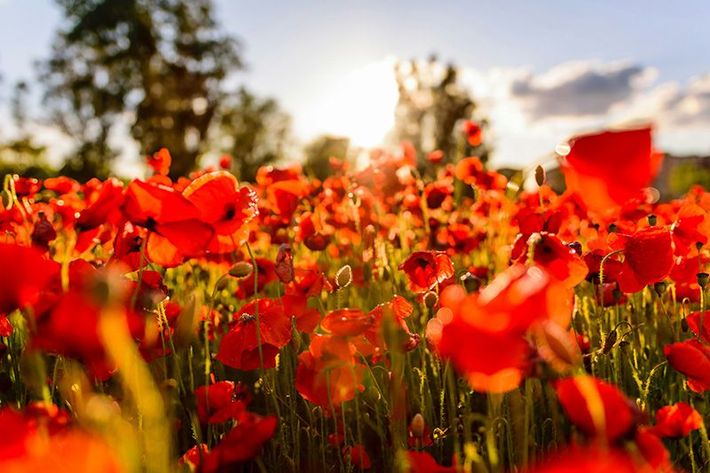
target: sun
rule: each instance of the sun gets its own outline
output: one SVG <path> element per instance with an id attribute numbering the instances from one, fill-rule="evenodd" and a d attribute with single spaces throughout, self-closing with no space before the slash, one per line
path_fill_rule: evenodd
<path id="1" fill-rule="evenodd" d="M 350 138 L 352 146 L 371 147 L 381 145 L 386 135 L 394 124 L 394 113 L 398 98 L 398 93 L 394 75 L 393 60 L 386 59 L 368 64 L 343 75 L 330 90 L 324 93 L 320 109 L 316 115 L 319 127 L 329 133 L 342 135 Z"/>

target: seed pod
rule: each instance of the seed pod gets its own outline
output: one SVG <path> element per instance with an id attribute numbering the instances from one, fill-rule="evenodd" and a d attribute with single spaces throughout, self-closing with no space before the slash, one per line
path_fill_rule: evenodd
<path id="1" fill-rule="evenodd" d="M 464 286 L 467 292 L 470 293 L 478 291 L 482 285 L 482 281 L 477 277 L 473 275 L 469 272 L 465 272 L 460 278 L 460 279 Z"/>
<path id="2" fill-rule="evenodd" d="M 251 263 L 244 261 L 235 264 L 231 267 L 229 271 L 229 275 L 236 278 L 243 278 L 248 276 L 253 272 L 253 267 Z"/>
<path id="3" fill-rule="evenodd" d="M 669 284 L 664 281 L 659 281 L 654 284 L 654 290 L 659 297 L 663 295 L 666 291 L 668 285 Z"/>
<path id="4" fill-rule="evenodd" d="M 614 223 L 610 223 L 607 229 L 609 233 L 614 233 L 618 231 L 618 226 Z"/>
<path id="5" fill-rule="evenodd" d="M 535 170 L 535 179 L 538 186 L 542 186 L 545 183 L 546 179 L 546 173 L 544 169 L 541 165 L 538 165 Z"/>
<path id="6" fill-rule="evenodd" d="M 602 351 L 603 354 L 608 354 L 613 348 L 617 340 L 618 336 L 617 330 L 613 329 L 606 337 L 603 344 Z"/>
<path id="7" fill-rule="evenodd" d="M 649 225 L 654 226 L 656 225 L 657 221 L 657 216 L 654 214 L 649 214 L 647 218 Z"/>
<path id="8" fill-rule="evenodd" d="M 701 288 L 705 288 L 708 282 L 710 275 L 705 272 L 701 272 L 696 275 L 698 283 L 699 284 Z"/>
<path id="9" fill-rule="evenodd" d="M 341 289 L 346 287 L 351 284 L 352 280 L 352 268 L 346 264 L 337 271 L 336 276 L 336 282 L 337 286 Z"/>

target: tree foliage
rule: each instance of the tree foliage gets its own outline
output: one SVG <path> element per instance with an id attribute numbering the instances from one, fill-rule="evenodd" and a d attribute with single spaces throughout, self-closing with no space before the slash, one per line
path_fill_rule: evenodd
<path id="1" fill-rule="evenodd" d="M 420 158 L 435 150 L 442 150 L 448 162 L 464 155 L 475 154 L 486 162 L 489 151 L 485 144 L 473 147 L 467 143 L 462 135 L 460 126 L 464 120 L 473 118 L 478 105 L 467 89 L 460 84 L 458 68 L 454 64 L 442 65 L 436 56 L 431 56 L 427 61 L 412 60 L 400 62 L 395 66 L 395 77 L 398 87 L 399 97 L 396 109 L 393 137 L 396 141 L 409 141 L 415 147 Z M 486 124 L 485 120 L 481 120 L 481 124 Z"/>
<path id="2" fill-rule="evenodd" d="M 230 95 L 219 105 L 216 115 L 216 124 L 212 131 L 213 150 L 218 150 L 234 157 L 233 165 L 239 178 L 243 180 L 253 180 L 259 167 L 273 163 L 286 154 L 290 143 L 290 117 L 281 110 L 277 102 L 271 98 L 260 98 L 243 87 L 234 94 Z"/>
<path id="3" fill-rule="evenodd" d="M 127 130 L 139 144 L 142 153 L 150 154 L 162 147 L 168 148 L 173 156 L 172 176 L 184 175 L 193 169 L 208 143 L 207 137 L 213 124 L 237 121 L 238 109 L 227 110 L 228 96 L 225 86 L 226 78 L 243 68 L 240 43 L 218 27 L 212 0 L 57 0 L 66 21 L 57 33 L 51 57 L 40 65 L 41 77 L 46 89 L 46 101 L 52 112 L 52 121 L 77 142 L 77 149 L 64 171 L 80 177 L 106 176 L 112 160 L 119 152 L 112 137 Z M 243 104 L 243 94 L 238 93 L 236 103 Z M 276 103 L 270 103 L 267 112 L 276 108 Z M 246 115 L 253 114 L 254 109 L 246 109 Z"/>

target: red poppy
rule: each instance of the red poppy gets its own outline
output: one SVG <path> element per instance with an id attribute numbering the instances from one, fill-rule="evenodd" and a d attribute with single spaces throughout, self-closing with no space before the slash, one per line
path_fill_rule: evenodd
<path id="1" fill-rule="evenodd" d="M 641 426 L 637 431 L 634 438 L 635 444 L 641 454 L 642 459 L 636 458 L 636 462 L 642 464 L 644 469 L 650 469 L 654 472 L 658 472 L 671 473 L 675 471 L 672 465 L 669 453 L 661 439 L 655 433 L 651 427 Z"/>
<path id="2" fill-rule="evenodd" d="M 700 337 L 705 343 L 710 343 L 710 311 L 697 311 L 688 315 L 686 319 L 688 326 L 696 336 Z"/>
<path id="3" fill-rule="evenodd" d="M 442 150 L 435 150 L 430 152 L 427 155 L 427 159 L 430 163 L 434 164 L 438 164 L 442 162 L 445 156 Z"/>
<path id="4" fill-rule="evenodd" d="M 9 408 L 0 409 L 0 470 L 9 473 L 36 472 L 50 471 L 60 473 L 89 473 L 99 471 L 109 473 L 119 473 L 125 471 L 111 449 L 100 439 L 74 427 L 68 425 L 68 415 L 54 406 L 49 406 L 38 409 L 32 407 L 21 413 Z"/>
<path id="5" fill-rule="evenodd" d="M 43 181 L 43 185 L 46 189 L 51 190 L 55 192 L 60 195 L 68 194 L 77 192 L 81 187 L 79 183 L 75 180 L 65 176 L 60 176 L 56 177 L 48 178 Z"/>
<path id="6" fill-rule="evenodd" d="M 703 426 L 703 419 L 699 412 L 689 405 L 683 402 L 679 402 L 675 404 L 663 407 L 656 412 L 656 425 L 650 430 L 656 435 L 662 437 L 670 437 L 674 438 L 683 437 L 687 437 L 693 430 L 697 430 Z"/>
<path id="7" fill-rule="evenodd" d="M 522 264 L 528 260 L 531 246 L 532 250 L 533 261 L 540 266 L 545 268 L 552 276 L 565 283 L 568 287 L 574 287 L 587 277 L 588 269 L 583 259 L 571 248 L 563 243 L 557 236 L 546 233 L 534 233 L 526 240 L 520 236 L 516 241 L 511 256 L 512 260 Z"/>
<path id="8" fill-rule="evenodd" d="M 209 244 L 209 251 L 221 253 L 232 251 L 245 240 L 248 235 L 248 229 L 244 226 L 253 219 L 258 213 L 256 193 L 249 187 L 240 187 L 236 178 L 227 171 L 215 171 L 204 174 L 193 181 L 183 190 L 183 196 L 195 206 L 200 212 L 202 221 L 212 226 L 215 236 Z"/>
<path id="9" fill-rule="evenodd" d="M 638 231 L 631 235 L 612 234 L 612 246 L 623 251 L 624 260 L 618 276 L 619 285 L 621 290 L 626 293 L 638 292 L 646 286 L 662 280 L 669 275 L 674 263 L 672 240 L 670 231 L 661 227 L 648 227 Z"/>
<path id="10" fill-rule="evenodd" d="M 371 346 L 383 353 L 387 347 L 383 331 L 383 324 L 388 317 L 394 325 L 399 328 L 404 335 L 404 345 L 398 348 L 408 351 L 415 349 L 419 342 L 419 335 L 411 332 L 407 324 L 406 320 L 412 313 L 414 309 L 412 305 L 403 297 L 395 295 L 390 301 L 380 304 L 370 311 L 368 315 L 372 318 L 373 322 L 370 327 L 365 331 L 364 336 Z"/>
<path id="11" fill-rule="evenodd" d="M 7 269 L 3 274 L 0 286 L 0 314 L 7 314 L 19 308 L 20 309 L 35 304 L 38 300 L 42 291 L 58 273 L 59 265 L 53 261 L 45 258 L 39 250 L 18 245 L 0 243 L 0 266 Z"/>
<path id="12" fill-rule="evenodd" d="M 640 196 L 642 189 L 649 185 L 659 170 L 663 155 L 654 151 L 652 146 L 651 127 L 637 129 L 618 131 L 606 131 L 599 133 L 577 136 L 569 140 L 570 150 L 563 160 L 560 167 L 565 177 L 567 189 L 577 194 L 588 208 L 596 212 L 605 213 L 612 209 L 617 208 L 629 200 Z"/>
<path id="13" fill-rule="evenodd" d="M 246 411 L 237 418 L 236 426 L 231 429 L 222 439 L 216 447 L 204 457 L 202 470 L 206 473 L 214 473 L 222 471 L 231 471 L 230 466 L 247 461 L 258 455 L 265 443 L 273 437 L 278 424 L 278 419 L 274 416 L 262 416 Z"/>
<path id="14" fill-rule="evenodd" d="M 87 231 L 97 227 L 106 222 L 117 223 L 121 218 L 120 209 L 124 199 L 123 190 L 123 184 L 116 179 L 110 178 L 103 182 L 100 187 L 100 191 L 95 193 L 97 195 L 87 203 L 87 207 L 79 213 L 75 226 L 81 231 Z"/>
<path id="15" fill-rule="evenodd" d="M 670 473 L 674 470 L 669 466 L 663 469 L 658 469 L 639 455 L 634 455 L 620 448 L 608 448 L 595 443 L 591 445 L 583 447 L 575 445 L 567 448 L 561 452 L 554 454 L 531 468 L 523 470 L 527 473 L 574 473 L 578 472 L 593 473 L 653 473 L 662 471 L 666 473 Z"/>
<path id="16" fill-rule="evenodd" d="M 638 413 L 634 405 L 616 387 L 597 378 L 586 376 L 576 376 L 558 381 L 555 386 L 558 398 L 569 420 L 584 433 L 592 437 L 602 435 L 611 441 L 618 439 L 631 431 L 637 423 Z"/>
<path id="17" fill-rule="evenodd" d="M 322 291 L 331 291 L 330 283 L 322 271 L 316 269 L 296 268 L 293 281 L 286 286 L 286 294 L 299 295 L 304 297 L 308 297 L 320 295 Z"/>
<path id="18" fill-rule="evenodd" d="M 201 386 L 196 388 L 194 392 L 198 417 L 202 424 L 213 423 L 221 423 L 239 417 L 246 408 L 245 403 L 236 399 L 236 392 L 234 382 L 228 381 L 221 381 L 208 386 Z"/>
<path id="19" fill-rule="evenodd" d="M 112 276 L 100 273 L 85 262 L 81 265 L 73 264 L 70 270 L 70 290 L 64 293 L 45 297 L 35 316 L 36 327 L 32 336 L 30 347 L 77 359 L 85 363 L 92 375 L 100 379 L 106 379 L 114 372 L 115 367 L 107 355 L 100 327 L 103 304 L 96 295 L 95 286 L 104 278 L 108 279 Z M 136 341 L 145 335 L 145 317 L 131 310 L 126 310 L 123 314 L 126 328 Z M 124 286 L 114 288 L 117 294 L 123 293 L 124 303 L 131 299 L 131 293 L 124 290 L 131 286 L 128 280 L 116 280 L 117 284 Z"/>
<path id="20" fill-rule="evenodd" d="M 306 186 L 299 180 L 286 180 L 276 182 L 268 186 L 267 191 L 267 199 L 275 213 L 279 215 L 283 221 L 290 222 L 297 207 L 306 192 Z"/>
<path id="21" fill-rule="evenodd" d="M 479 146 L 482 142 L 482 129 L 480 125 L 476 122 L 471 120 L 466 120 L 464 123 L 464 132 L 466 136 L 467 141 L 470 146 L 475 147 Z"/>
<path id="22" fill-rule="evenodd" d="M 263 166 L 258 169 L 256 177 L 256 182 L 262 187 L 267 187 L 276 182 L 291 180 L 297 180 L 301 178 L 302 174 L 302 170 L 300 164 L 295 163 L 286 167 L 278 168 L 271 166 Z"/>
<path id="23" fill-rule="evenodd" d="M 306 333 L 312 333 L 321 321 L 321 314 L 319 310 L 308 306 L 308 300 L 305 295 L 297 294 L 287 294 L 276 300 L 287 316 L 293 318 L 297 330 Z"/>
<path id="24" fill-rule="evenodd" d="M 230 170 L 232 166 L 233 159 L 231 155 L 229 155 L 225 154 L 220 157 L 219 162 L 219 167 L 222 169 L 226 170 Z"/>
<path id="25" fill-rule="evenodd" d="M 408 278 L 410 291 L 417 293 L 423 293 L 431 290 L 454 275 L 454 269 L 452 261 L 446 253 L 433 251 L 415 251 L 399 266 L 399 269 L 404 271 Z"/>
<path id="26" fill-rule="evenodd" d="M 342 452 L 344 457 L 349 459 L 350 463 L 356 468 L 363 470 L 371 469 L 372 465 L 372 462 L 363 445 L 359 444 L 355 444 L 355 445 L 343 447 Z"/>
<path id="27" fill-rule="evenodd" d="M 558 209 L 554 210 L 549 209 L 545 210 L 538 209 L 534 207 L 523 207 L 517 213 L 513 219 L 513 223 L 518 225 L 520 233 L 526 237 L 534 233 L 546 232 L 555 234 L 559 232 L 564 220 L 565 216 L 562 211 Z"/>
<path id="28" fill-rule="evenodd" d="M 147 157 L 147 163 L 150 168 L 152 168 L 155 173 L 161 175 L 167 175 L 169 171 L 172 161 L 171 156 L 169 152 L 166 148 L 162 148 L 152 155 Z"/>
<path id="29" fill-rule="evenodd" d="M 209 447 L 203 443 L 199 445 L 196 445 L 183 454 L 182 456 L 178 461 L 179 466 L 187 465 L 196 470 L 201 464 L 201 459 L 206 457 L 209 452 Z"/>
<path id="30" fill-rule="evenodd" d="M 165 267 L 178 266 L 187 257 L 194 257 L 203 254 L 207 245 L 214 233 L 211 226 L 202 221 L 199 209 L 174 189 L 161 185 L 154 185 L 135 180 L 129 184 L 126 191 L 124 205 L 124 212 L 128 220 L 147 229 L 149 233 L 147 238 L 145 254 L 150 261 Z"/>
<path id="31" fill-rule="evenodd" d="M 596 283 L 599 283 L 599 276 L 602 262 L 606 255 L 610 254 L 613 250 L 609 249 L 594 249 L 587 253 L 583 257 L 588 269 L 588 277 Z M 616 282 L 623 267 L 619 255 L 612 255 L 604 261 L 603 276 L 603 282 L 606 283 Z"/>
<path id="32" fill-rule="evenodd" d="M 673 239 L 675 246 L 676 254 L 683 256 L 694 250 L 697 243 L 705 245 L 708 241 L 708 235 L 710 235 L 710 219 L 707 218 L 707 212 L 701 207 L 697 205 L 689 203 L 684 205 L 678 212 L 678 217 L 672 228 Z"/>
<path id="33" fill-rule="evenodd" d="M 494 171 L 489 171 L 485 170 L 482 163 L 478 157 L 468 157 L 462 159 L 456 164 L 455 171 L 455 177 L 460 180 L 469 185 L 475 185 L 483 189 L 504 189 L 507 184 L 507 178 L 501 174 Z"/>
<path id="34" fill-rule="evenodd" d="M 261 292 L 270 283 L 279 280 L 275 271 L 275 263 L 267 258 L 257 257 L 255 258 L 256 264 L 257 292 Z M 239 282 L 238 288 L 235 295 L 240 299 L 246 299 L 254 294 L 254 272 L 249 277 L 241 279 Z"/>
<path id="35" fill-rule="evenodd" d="M 15 175 L 13 178 L 15 191 L 18 197 L 33 197 L 36 193 L 40 191 L 42 184 L 37 178 L 22 177 Z"/>
<path id="36" fill-rule="evenodd" d="M 573 292 L 561 282 L 549 274 L 544 268 L 537 266 L 527 266 L 516 263 L 496 276 L 494 280 L 477 294 L 472 294 L 464 297 L 464 290 L 459 286 L 453 286 L 442 294 L 441 303 L 459 315 L 467 323 L 475 326 L 479 329 L 491 332 L 508 331 L 523 333 L 536 321 L 551 320 L 566 329 L 571 319 Z"/>
<path id="37" fill-rule="evenodd" d="M 299 355 L 295 384 L 296 388 L 303 398 L 326 409 L 339 405 L 354 398 L 357 391 L 364 389 L 361 384 L 364 376 L 365 368 L 356 356 L 357 349 L 347 338 L 328 335 L 314 335 L 308 350 Z"/>
<path id="38" fill-rule="evenodd" d="M 670 365 L 676 370 L 688 377 L 687 385 L 693 392 L 702 393 L 710 389 L 710 346 L 695 339 L 671 344 L 664 346 L 664 353 Z"/>
<path id="39" fill-rule="evenodd" d="M 222 338 L 216 358 L 224 364 L 237 369 L 250 370 L 258 369 L 263 358 L 264 368 L 271 368 L 275 366 L 278 353 L 281 348 L 290 342 L 292 334 L 291 317 L 287 313 L 287 309 L 281 300 L 267 299 L 259 299 L 244 306 L 239 312 L 234 315 L 235 324 L 226 335 Z M 257 336 L 257 311 L 258 309 L 259 333 Z"/>
<path id="40" fill-rule="evenodd" d="M 374 316 L 370 314 L 366 314 L 359 309 L 353 309 L 345 308 L 332 311 L 325 316 L 321 322 L 322 328 L 335 336 L 348 337 L 354 337 L 363 333 L 373 326 L 375 320 Z"/>
<path id="41" fill-rule="evenodd" d="M 510 331 L 490 332 L 480 328 L 466 320 L 466 314 L 461 312 L 454 313 L 449 307 L 443 307 L 437 312 L 437 316 L 427 324 L 427 338 L 442 358 L 451 360 L 454 366 L 465 378 L 474 390 L 486 392 L 506 392 L 516 388 L 520 383 L 529 367 L 530 351 L 529 344 L 520 333 Z"/>

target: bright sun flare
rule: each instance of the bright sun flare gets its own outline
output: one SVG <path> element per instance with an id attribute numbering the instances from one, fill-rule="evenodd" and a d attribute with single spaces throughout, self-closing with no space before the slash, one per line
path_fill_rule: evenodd
<path id="1" fill-rule="evenodd" d="M 392 60 L 384 60 L 366 65 L 347 74 L 328 91 L 324 92 L 323 101 L 314 117 L 318 122 L 316 127 L 329 133 L 342 135 L 351 138 L 351 144 L 356 146 L 371 147 L 382 144 L 386 134 L 394 125 L 394 112 L 398 97 L 397 87 L 394 78 Z"/>

